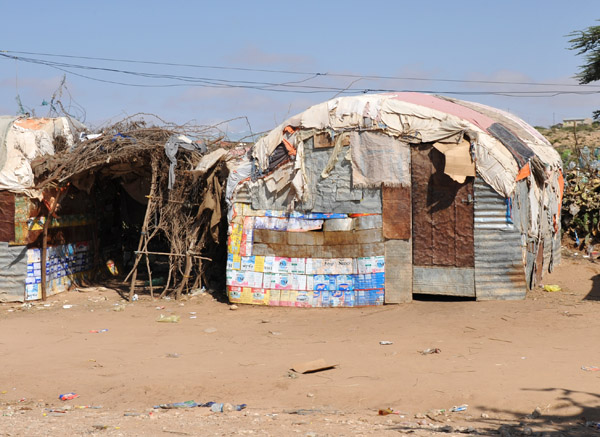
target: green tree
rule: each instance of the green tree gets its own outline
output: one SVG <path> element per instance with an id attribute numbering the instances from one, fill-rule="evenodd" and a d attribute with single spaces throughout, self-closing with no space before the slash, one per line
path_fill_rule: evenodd
<path id="1" fill-rule="evenodd" d="M 569 49 L 573 50 L 577 50 L 577 55 L 585 55 L 585 64 L 580 66 L 580 70 L 576 76 L 580 84 L 585 84 L 600 80 L 600 26 L 591 26 L 586 29 L 581 31 L 575 31 L 568 35 L 571 39 L 569 41 L 570 45 Z M 600 110 L 593 112 L 593 118 L 600 121 Z"/>

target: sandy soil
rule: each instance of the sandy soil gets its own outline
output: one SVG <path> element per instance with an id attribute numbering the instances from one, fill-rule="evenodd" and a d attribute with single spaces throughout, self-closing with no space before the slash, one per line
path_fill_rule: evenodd
<path id="1" fill-rule="evenodd" d="M 585 421 L 600 421 L 600 371 L 583 370 L 581 366 L 600 366 L 599 336 L 600 332 L 600 264 L 565 253 L 562 264 L 544 282 L 562 286 L 562 292 L 532 291 L 524 301 L 481 302 L 458 300 L 422 299 L 406 305 L 345 309 L 305 309 L 240 306 L 236 311 L 206 294 L 178 302 L 172 300 L 152 301 L 147 295 L 129 305 L 113 290 L 101 287 L 66 293 L 32 305 L 0 305 L 0 435 L 20 436 L 55 435 L 266 435 L 279 436 L 396 435 L 409 434 L 420 436 L 476 434 L 481 435 L 597 435 L 597 431 L 585 426 Z M 155 405 L 189 400 L 249 405 L 242 411 L 215 413 L 208 408 L 154 409 Z M 294 364 L 321 358 L 337 367 L 313 374 L 299 374 L 289 371 Z M 157 323 L 160 315 L 180 315 L 179 323 Z M 79 393 L 79 398 L 64 402 L 57 399 L 60 393 Z M 391 408 L 398 414 L 379 416 L 378 409 Z M 440 353 L 424 355 L 418 352 L 430 348 L 440 348 Z M 452 406 L 468 405 L 465 411 L 451 413 Z"/>

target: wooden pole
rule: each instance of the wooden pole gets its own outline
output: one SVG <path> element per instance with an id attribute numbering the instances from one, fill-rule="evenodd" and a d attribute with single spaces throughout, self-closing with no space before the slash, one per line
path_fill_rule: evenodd
<path id="1" fill-rule="evenodd" d="M 205 260 L 212 261 L 212 259 L 210 258 L 205 257 L 197 255 L 191 252 L 187 254 L 180 254 L 172 253 L 160 252 L 140 251 L 136 251 L 136 253 L 152 255 L 173 256 L 177 256 L 184 257 L 189 255 L 190 256 L 194 258 L 204 259 Z"/>
<path id="2" fill-rule="evenodd" d="M 47 298 L 47 270 L 46 266 L 47 254 L 47 240 L 48 230 L 53 217 L 57 210 L 60 202 L 63 198 L 67 191 L 68 186 L 66 186 L 61 192 L 60 188 L 56 196 L 54 204 L 50 206 L 44 225 L 43 229 L 42 240 L 42 247 L 40 260 L 41 266 L 41 283 L 42 299 L 44 302 Z"/>
<path id="3" fill-rule="evenodd" d="M 149 198 L 148 204 L 146 209 L 144 221 L 142 226 L 140 238 L 138 246 L 138 250 L 132 271 L 130 272 L 131 278 L 131 282 L 128 299 L 131 303 L 135 288 L 135 284 L 137 277 L 137 268 L 142 255 L 139 253 L 142 249 L 145 237 L 148 230 L 148 226 L 153 207 L 152 199 Z M 154 195 L 156 189 L 158 173 L 158 164 L 156 158 L 153 158 L 152 165 L 152 175 L 150 192 L 150 196 Z"/>

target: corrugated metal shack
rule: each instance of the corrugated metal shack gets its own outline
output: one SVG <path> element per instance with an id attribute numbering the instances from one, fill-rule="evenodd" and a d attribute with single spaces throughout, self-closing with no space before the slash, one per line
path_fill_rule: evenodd
<path id="1" fill-rule="evenodd" d="M 248 155 L 231 168 L 226 195 L 230 206 L 227 278 L 228 297 L 231 302 L 280 306 L 318 307 L 376 305 L 411 301 L 413 293 L 472 297 L 481 300 L 522 298 L 560 258 L 560 210 L 563 182 L 560 157 L 546 139 L 530 126 L 510 113 L 478 104 L 445 97 L 410 93 L 341 97 L 316 105 L 284 122 L 258 141 Z"/>

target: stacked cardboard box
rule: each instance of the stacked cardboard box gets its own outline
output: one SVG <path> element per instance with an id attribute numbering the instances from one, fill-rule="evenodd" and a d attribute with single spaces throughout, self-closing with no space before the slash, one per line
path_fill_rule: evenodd
<path id="1" fill-rule="evenodd" d="M 48 296 L 68 290 L 71 285 L 80 281 L 86 277 L 93 266 L 93 260 L 89 242 L 82 242 L 74 244 L 69 244 L 47 247 L 46 274 L 46 288 Z M 25 300 L 34 300 L 41 299 L 42 295 L 41 282 L 41 249 L 35 248 L 27 250 L 28 263 L 27 266 L 26 289 Z"/>
<path id="2" fill-rule="evenodd" d="M 382 305 L 384 300 L 385 266 L 384 256 L 376 256 L 353 258 L 299 258 L 252 255 L 252 237 L 255 226 L 281 228 L 281 232 L 296 232 L 300 223 L 303 227 L 303 231 L 312 230 L 327 220 L 347 217 L 347 214 L 303 214 L 295 213 L 296 217 L 277 211 L 255 211 L 244 205 L 236 209 L 243 212 L 230 225 L 229 230 L 227 272 L 227 285 L 229 300 L 234 303 L 279 306 L 312 307 L 347 307 L 377 305 Z M 287 220 L 286 226 L 272 220 Z M 289 224 L 292 219 L 296 221 L 291 230 Z M 302 224 L 301 219 L 310 223 Z"/>

